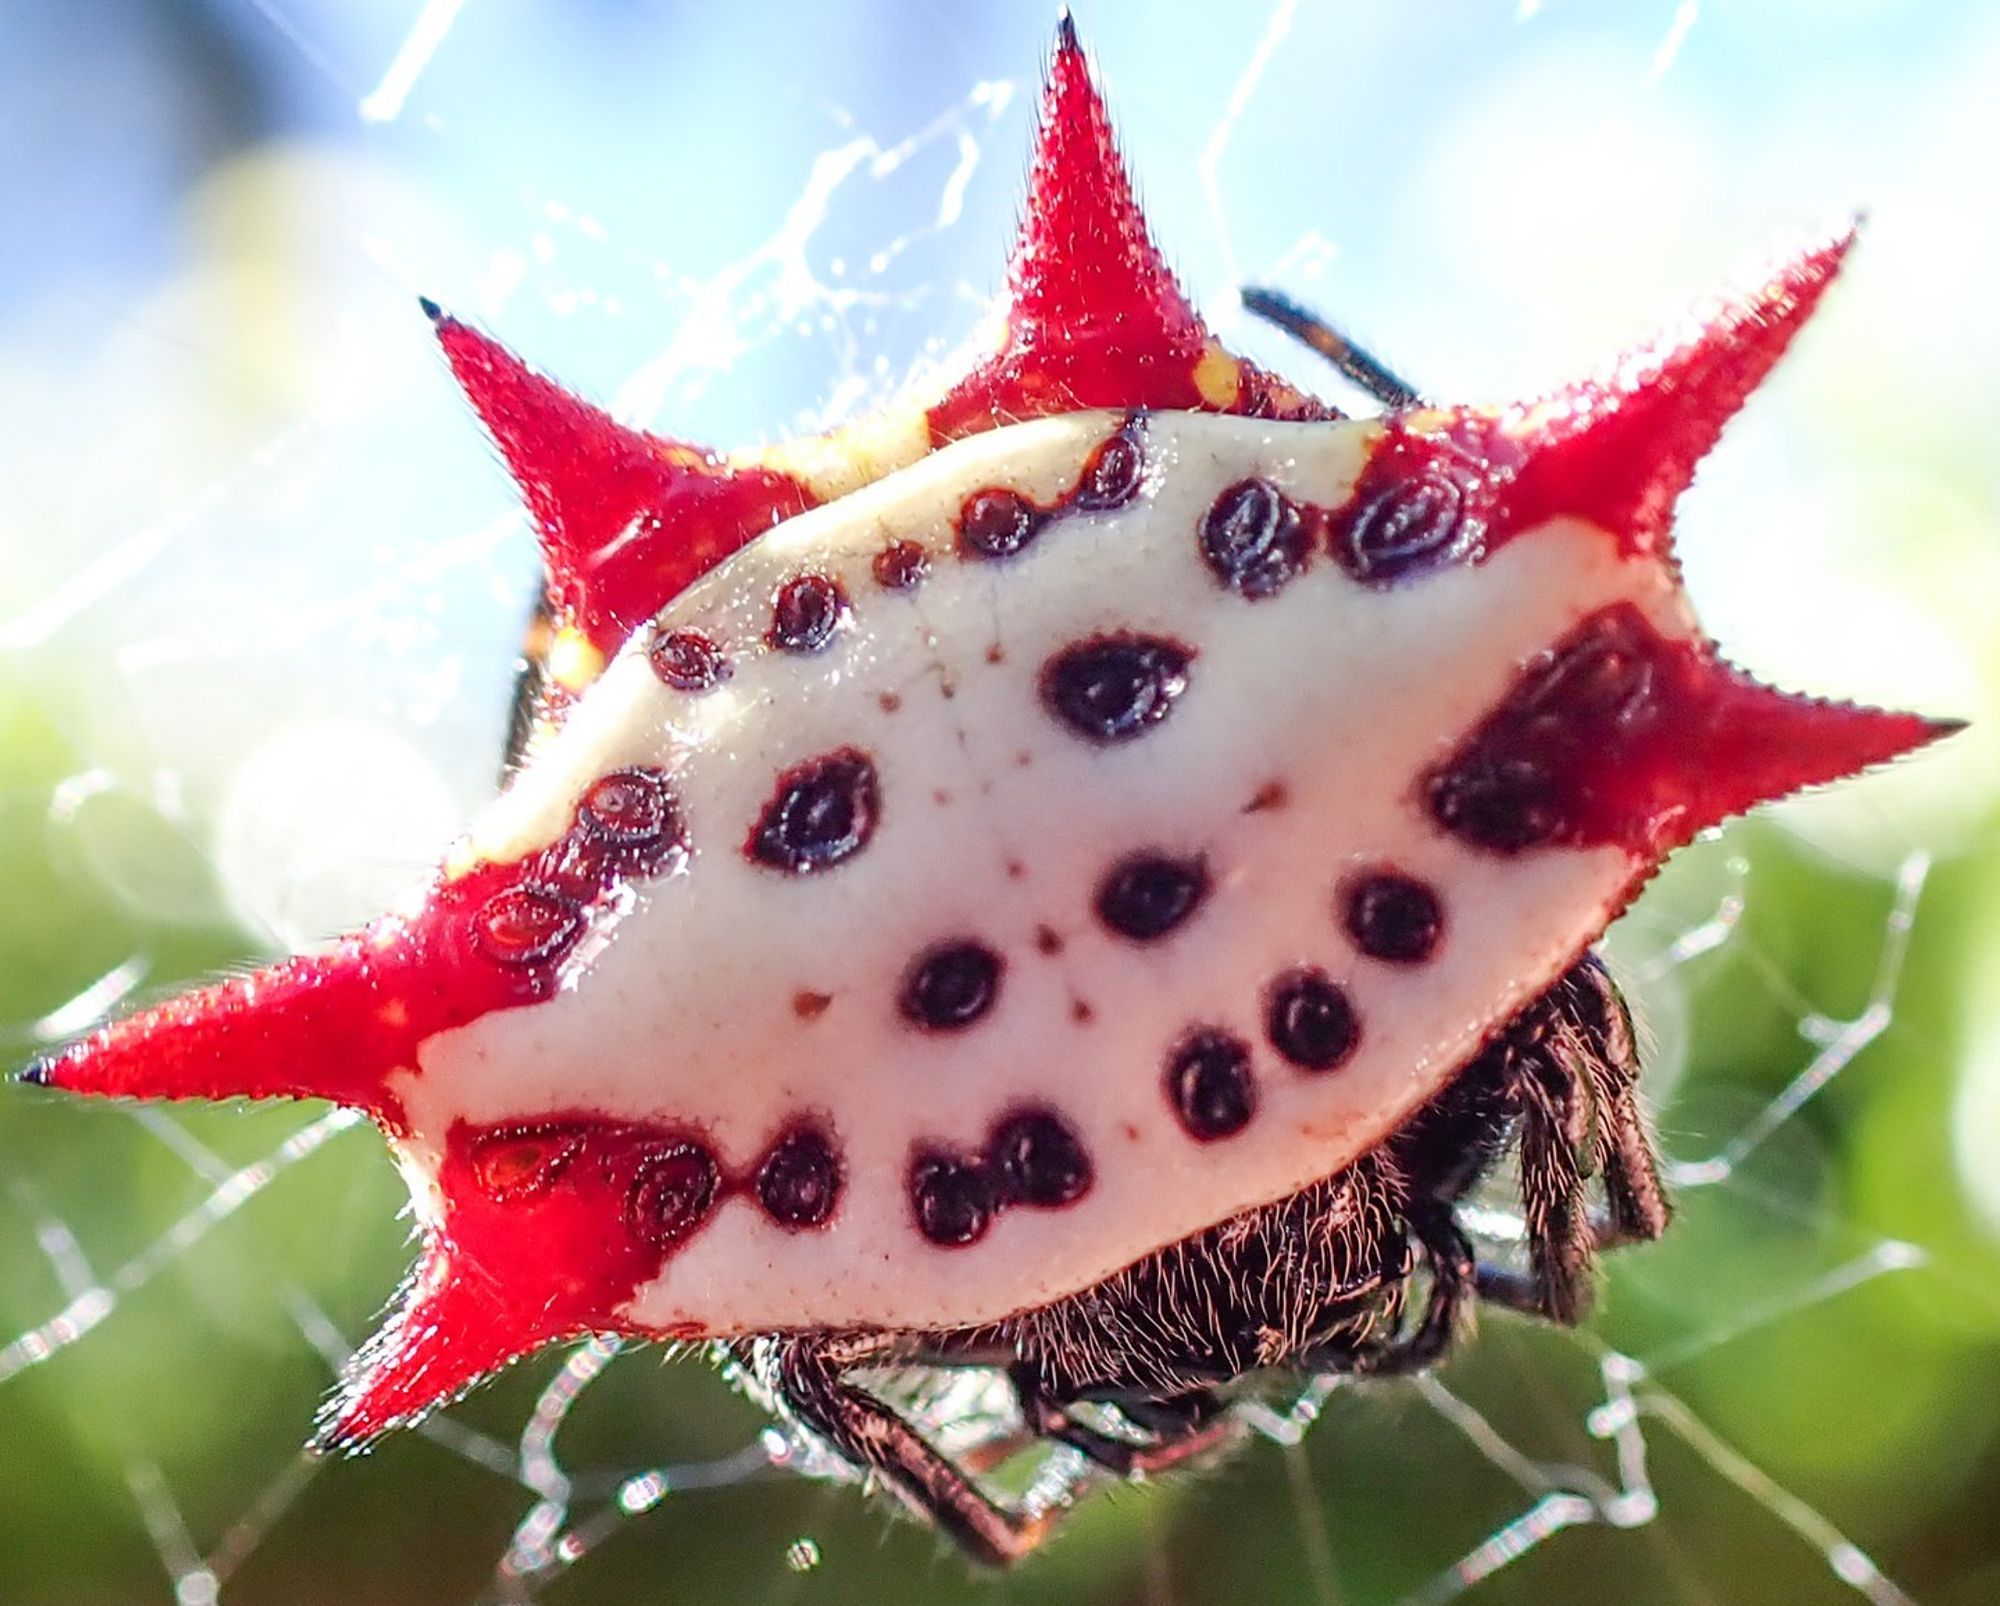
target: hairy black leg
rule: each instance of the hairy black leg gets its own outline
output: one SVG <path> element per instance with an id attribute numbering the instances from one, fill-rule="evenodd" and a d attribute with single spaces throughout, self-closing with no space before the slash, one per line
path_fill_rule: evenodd
<path id="1" fill-rule="evenodd" d="M 1226 1411 L 1226 1403 L 1212 1390 L 1197 1389 L 1171 1396 L 1114 1396 L 1110 1401 L 1125 1416 L 1141 1429 L 1159 1436 L 1187 1433 L 1205 1425 Z"/>
<path id="2" fill-rule="evenodd" d="M 1497 1044 L 1520 1111 L 1520 1174 L 1532 1275 L 1482 1265 L 1476 1274 L 1480 1298 L 1573 1325 L 1588 1312 L 1593 1264 L 1599 1251 L 1624 1243 L 1659 1237 L 1670 1213 L 1637 1097 L 1638 1063 L 1630 1015 L 1607 971 L 1595 955 L 1585 955 Z M 1606 1210 L 1590 1212 L 1584 1187 L 1592 1174 L 1601 1174 Z"/>
<path id="3" fill-rule="evenodd" d="M 857 1467 L 873 1473 L 882 1484 L 949 1535 L 971 1555 L 991 1566 L 1004 1567 L 1029 1554 L 1045 1537 L 1056 1513 L 1032 1515 L 1006 1510 L 985 1495 L 958 1466 L 931 1447 L 910 1423 L 878 1398 L 846 1380 L 848 1370 L 885 1355 L 886 1347 L 878 1340 L 828 1338 L 808 1335 L 780 1340 L 776 1361 L 775 1392 L 797 1420 Z"/>
<path id="4" fill-rule="evenodd" d="M 1595 1249 L 1585 1188 L 1584 1167 L 1592 1152 L 1588 1092 L 1560 1049 L 1551 1044 L 1542 1051 L 1523 1054 L 1518 1071 L 1522 1110 L 1519 1161 L 1522 1203 L 1532 1268 L 1545 1315 L 1565 1325 L 1577 1325 L 1588 1311 Z"/>
<path id="5" fill-rule="evenodd" d="M 1614 1231 L 1611 1244 L 1658 1240 L 1671 1219 L 1671 1210 L 1659 1174 L 1651 1140 L 1630 1083 L 1617 1088 L 1599 1091 L 1599 1138 L 1605 1149 L 1604 1184 L 1609 1219 Z"/>
<path id="6" fill-rule="evenodd" d="M 1541 1318 L 1561 1320 L 1549 1309 L 1541 1279 L 1536 1273 L 1481 1260 L 1473 1268 L 1473 1285 L 1480 1302 Z M 1596 1254 L 1636 1241 L 1615 1229 L 1606 1214 L 1593 1213 L 1588 1220 L 1585 1241 L 1588 1254 L 1593 1260 Z"/>
<path id="7" fill-rule="evenodd" d="M 1368 351 L 1320 316 L 1278 291 L 1253 285 L 1239 292 L 1246 309 L 1297 339 L 1324 358 L 1351 382 L 1390 409 L 1412 406 L 1421 401 L 1420 393 Z"/>
<path id="8" fill-rule="evenodd" d="M 1138 1442 L 1108 1435 L 1075 1418 L 1025 1366 L 1016 1366 L 1010 1374 L 1024 1417 L 1033 1433 L 1073 1447 L 1098 1466 L 1124 1479 L 1155 1474 L 1221 1445 L 1235 1436 L 1236 1425 L 1222 1413 L 1221 1402 L 1205 1390 L 1166 1401 L 1112 1403 L 1149 1434 L 1150 1442 Z"/>
<path id="9" fill-rule="evenodd" d="M 1430 1283 L 1422 1316 L 1409 1334 L 1372 1349 L 1362 1349 L 1345 1368 L 1364 1375 L 1407 1375 L 1430 1368 L 1449 1349 L 1475 1285 L 1476 1264 L 1472 1249 L 1448 1201 L 1431 1198 L 1412 1207 L 1410 1227 L 1424 1255 Z"/>
<path id="10" fill-rule="evenodd" d="M 1655 1240 L 1663 1233 L 1672 1213 L 1659 1175 L 1658 1163 L 1637 1095 L 1639 1062 L 1630 1012 L 1603 964 L 1593 955 L 1588 955 L 1563 978 L 1573 1027 L 1588 1051 L 1583 1055 L 1594 1108 L 1594 1124 L 1612 1243 Z"/>

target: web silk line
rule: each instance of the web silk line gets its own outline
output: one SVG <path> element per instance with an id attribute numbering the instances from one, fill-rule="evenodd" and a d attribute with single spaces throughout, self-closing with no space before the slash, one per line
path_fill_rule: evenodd
<path id="1" fill-rule="evenodd" d="M 1932 866 L 1930 855 L 1922 851 L 1909 854 L 1898 867 L 1892 904 L 1870 991 L 1862 1009 L 1848 1021 L 1812 1014 L 1800 1022 L 1801 1035 L 1822 1045 L 1804 1068 L 1733 1139 L 1713 1155 L 1700 1160 L 1671 1162 L 1666 1169 L 1668 1182 L 1683 1189 L 1710 1186 L 1727 1181 L 1759 1147 L 1812 1100 L 1864 1050 L 1889 1029 L 1911 939 L 1917 907 Z"/>
<path id="2" fill-rule="evenodd" d="M 1615 1485 L 1590 1470 L 1531 1460 L 1505 1440 L 1480 1413 L 1429 1376 L 1417 1380 L 1418 1391 L 1483 1457 L 1535 1498 L 1525 1510 L 1403 1599 L 1402 1606 L 1438 1606 L 1458 1598 L 1564 1532 L 1595 1524 L 1628 1531 L 1652 1523 L 1663 1510 L 1647 1469 L 1648 1445 L 1642 1423 L 1653 1419 L 1711 1467 L 1818 1552 L 1832 1576 L 1878 1606 L 1914 1606 L 1910 1599 L 1867 1554 L 1813 1507 L 1757 1468 L 1658 1382 L 1643 1362 L 1597 1345 L 1605 1399 L 1585 1420 L 1590 1436 L 1612 1444 L 1618 1475 Z"/>
<path id="3" fill-rule="evenodd" d="M 316 1153 L 334 1137 L 362 1123 L 358 1111 L 333 1110 L 288 1137 L 263 1158 L 231 1173 L 204 1201 L 178 1219 L 168 1231 L 101 1281 L 95 1279 L 67 1227 L 52 1217 L 37 1211 L 36 1235 L 69 1302 L 47 1320 L 0 1347 L 0 1385 L 71 1346 L 108 1320 L 124 1297 L 140 1289 L 173 1260 L 187 1251 L 285 1172 Z"/>
<path id="4" fill-rule="evenodd" d="M 1218 171 L 1223 157 L 1272 57 L 1290 34 L 1296 18 L 1298 0 L 1279 0 L 1246 66 L 1234 84 L 1224 110 L 1197 158 L 1196 171 L 1222 251 L 1225 276 L 1232 285 L 1243 282 L 1232 244 Z"/>
<path id="5" fill-rule="evenodd" d="M 457 20 L 466 0 L 426 0 L 377 86 L 357 103 L 357 113 L 364 122 L 391 122 L 400 115 L 413 88 Z"/>

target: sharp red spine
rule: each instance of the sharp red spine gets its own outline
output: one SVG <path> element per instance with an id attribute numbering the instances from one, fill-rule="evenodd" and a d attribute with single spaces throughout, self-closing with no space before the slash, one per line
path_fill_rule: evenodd
<path id="1" fill-rule="evenodd" d="M 554 993 L 565 957 L 618 886 L 631 879 L 661 875 L 677 862 L 685 841 L 677 807 L 658 772 L 633 768 L 602 778 L 580 799 L 569 829 L 551 845 L 514 864 L 481 864 L 456 877 L 437 876 L 414 914 L 381 920 L 324 954 L 292 958 L 115 1022 L 36 1066 L 35 1081 L 77 1092 L 162 1098 L 313 1097 L 363 1109 L 394 1133 L 403 1129 L 402 1107 L 389 1082 L 399 1072 L 417 1073 L 419 1050 L 427 1039 L 493 1012 L 538 1002 Z M 606 828 L 609 790 L 620 797 L 620 829 Z"/>
<path id="2" fill-rule="evenodd" d="M 1441 827 L 1475 847 L 1507 855 L 1545 847 L 1617 846 L 1650 864 L 1714 824 L 1757 804 L 1861 771 L 1951 733 L 1954 723 L 1777 692 L 1719 660 L 1704 642 L 1666 638 L 1637 609 L 1625 603 L 1599 612 L 1523 670 L 1509 694 L 1421 787 L 1430 811 Z"/>
<path id="3" fill-rule="evenodd" d="M 1392 580 L 1421 563 L 1488 557 L 1513 538 L 1562 517 L 1585 521 L 1609 533 L 1625 557 L 1666 553 L 1673 506 L 1727 425 L 1808 320 L 1854 242 L 1851 228 L 1767 270 L 1751 288 L 1722 295 L 1654 341 L 1633 349 L 1598 375 L 1537 401 L 1502 410 L 1466 408 L 1394 414 L 1348 502 L 1331 514 L 1332 555 L 1363 580 Z"/>
<path id="4" fill-rule="evenodd" d="M 619 1325 L 619 1309 L 710 1216 L 725 1187 L 722 1171 L 698 1134 L 647 1123 L 567 1115 L 524 1126 L 478 1128 L 461 1122 L 448 1133 L 438 1177 L 444 1217 L 427 1230 L 426 1251 L 393 1317 L 357 1356 L 323 1419 L 316 1445 L 324 1451 L 351 1450 L 448 1402 L 485 1376 L 545 1344 Z"/>
<path id="5" fill-rule="evenodd" d="M 1005 344 L 957 382 L 929 414 L 932 438 L 941 444 L 1010 421 L 1094 407 L 1204 409 L 1293 418 L 1337 416 L 1267 373 L 1224 352 L 1185 295 L 1150 234 L 1114 138 L 1106 109 L 1074 29 L 1062 27 L 1048 70 L 1021 229 L 1009 266 Z M 1228 378 L 1204 385 L 1198 371 L 1205 359 Z"/>
<path id="6" fill-rule="evenodd" d="M 814 496 L 798 479 L 766 468 L 730 466 L 712 452 L 621 425 L 607 413 L 537 373 L 498 342 L 441 311 L 433 319 L 449 364 L 524 492 L 541 541 L 553 604 L 560 621 L 576 629 L 607 656 L 679 592 L 763 531 L 814 504 Z"/>

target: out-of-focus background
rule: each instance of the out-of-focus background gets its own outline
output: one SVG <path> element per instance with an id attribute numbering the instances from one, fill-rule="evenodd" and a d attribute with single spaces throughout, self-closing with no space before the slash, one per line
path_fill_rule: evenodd
<path id="1" fill-rule="evenodd" d="M 1216 1472 L 1092 1500 L 1047 1558 L 1001 1584 L 976 1582 L 928 1536 L 839 1488 L 768 1468 L 757 1414 L 698 1360 L 548 1356 L 362 1461 L 320 1466 L 297 1454 L 318 1399 L 408 1262 L 398 1185 L 373 1134 L 319 1108 L 118 1110 L 8 1088 L 0 1099 L 0 1596 L 13 1603 L 620 1601 L 1386 1601 L 1799 1601 L 2000 1599 L 2000 719 L 2000 344 L 1994 312 L 2000 17 L 1978 1 L 1472 0 L 1453 6 L 1097 0 L 1080 11 L 1161 240 L 1228 339 L 1318 385 L 1329 377 L 1242 319 L 1232 286 L 1262 279 L 1333 311 L 1439 396 L 1519 394 L 1587 368 L 1781 236 L 1866 205 L 1871 225 L 1847 280 L 1686 500 L 1682 542 L 1693 590 L 1731 652 L 1784 683 L 1972 717 L 1975 731 L 1908 769 L 1783 809 L 1691 849 L 1619 929 L 1614 948 L 1656 1039 L 1652 1088 L 1683 1211 L 1667 1244 L 1619 1257 L 1597 1324 L 1573 1338 L 1498 1318 L 1434 1380 L 1332 1394 L 1301 1441 L 1292 1423 Z M 0 0 L 0 1060 L 11 1064 L 116 1006 L 359 919 L 416 873 L 489 789 L 534 555 L 513 497 L 431 348 L 420 288 L 638 422 L 730 446 L 857 411 L 964 337 L 1000 280 L 1053 6 L 595 0 Z"/>

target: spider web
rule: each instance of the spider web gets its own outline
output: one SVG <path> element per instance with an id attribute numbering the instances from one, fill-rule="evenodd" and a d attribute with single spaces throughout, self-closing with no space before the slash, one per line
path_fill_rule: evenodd
<path id="1" fill-rule="evenodd" d="M 36 934 L 0 950 L 0 1049 L 14 1059 L 185 977 L 318 937 L 371 912 L 423 865 L 490 785 L 512 651 L 532 583 L 530 545 L 408 305 L 424 288 L 636 421 L 729 444 L 862 411 L 964 334 L 998 274 L 1048 17 L 860 8 L 833 23 L 802 7 L 768 40 L 694 4 L 641 11 L 420 1 L 219 0 L 206 22 L 227 56 L 295 109 L 204 162 L 188 261 L 42 294 L 54 332 L 9 337 L 40 388 L 5 454 L 31 512 L 75 537 L 45 551 L 14 530 L 0 603 L 0 888 Z M 1996 1489 L 1993 1334 L 1992 1255 L 1948 1178 L 1927 1180 L 1928 1213 L 1886 1200 L 1880 1176 L 1947 1120 L 1958 1053 L 1925 937 L 1994 791 L 1978 755 L 1804 805 L 1691 848 L 1614 933 L 1613 957 L 1654 1038 L 1649 1083 L 1682 1216 L 1666 1245 L 1618 1257 L 1599 1321 L 1568 1335 L 1497 1317 L 1438 1375 L 1358 1389 L 1325 1379 L 1239 1408 L 1257 1443 L 1214 1474 L 1100 1493 L 1066 1450 L 1009 1464 L 1031 1502 L 1086 1492 L 1066 1537 L 1005 1598 L 1411 1600 L 1976 1598 L 2000 1559 L 1959 1537 Z M 943 1600 L 989 1589 L 845 1486 L 847 1471 L 774 1427 L 697 1359 L 599 1339 L 532 1363 L 360 1463 L 320 1464 L 294 1446 L 406 1259 L 398 1185 L 364 1122 L 346 1112 L 80 1107 L 20 1092 L 0 1114 L 0 1457 L 0 1576 L 11 1600 Z M 1477 8 L 1454 37 L 1415 36 L 1394 7 L 1280 3 L 1232 22 L 1105 4 L 1084 14 L 1160 235 L 1233 344 L 1334 386 L 1228 310 L 1228 287 L 1255 278 L 1348 313 L 1439 394 L 1522 391 L 1595 359 L 1785 219 L 1872 197 L 1927 244 L 1941 182 L 1838 135 L 1852 101 L 1934 107 L 1908 139 L 1977 149 L 1973 89 L 2000 36 L 1948 8 L 1886 47 L 1857 3 L 1802 64 L 1803 14 L 1755 25 L 1663 0 L 1608 24 L 1551 0 Z M 1897 466 L 1866 396 L 1899 373 L 1841 372 L 1833 348 L 1883 319 L 1923 393 L 1977 381 L 1951 330 L 1894 303 L 1913 248 L 1885 228 L 1883 283 L 1841 303 L 1810 381 L 1867 415 L 1859 426 L 1783 376 L 1706 475 L 1687 516 L 1690 583 L 1724 640 L 1779 679 L 1966 712 L 1983 694 L 1942 588 L 1887 569 L 1858 521 L 1894 505 L 1920 556 L 1950 574 L 1995 494 Z M 909 1407 L 954 1454 L 1002 1446 L 1016 1428 L 993 1378 L 912 1381 Z M 1798 478 L 1864 437 L 1878 455 L 1799 511 Z M 1503 1188 L 1470 1213 L 1490 1254 L 1519 1248 Z M 1926 1495 L 1888 1498 L 1873 1461 L 1915 1456 Z M 1991 1132 L 1957 1151 L 1969 1179 L 1993 1162 Z M 1755 70 L 1765 111 L 1745 121 L 1732 91 Z M 132 472 L 89 485 L 111 440 Z"/>

